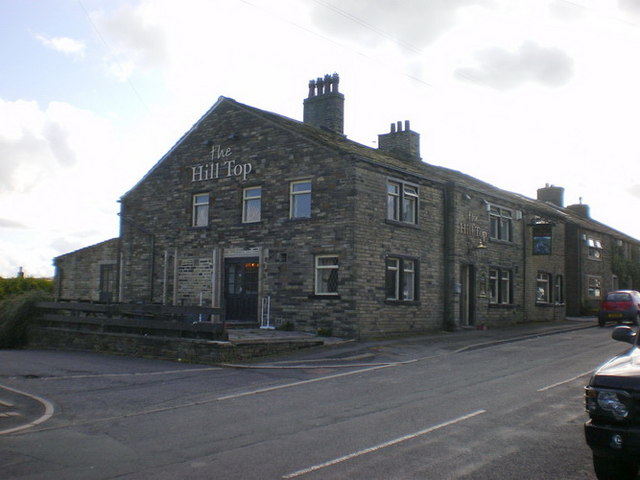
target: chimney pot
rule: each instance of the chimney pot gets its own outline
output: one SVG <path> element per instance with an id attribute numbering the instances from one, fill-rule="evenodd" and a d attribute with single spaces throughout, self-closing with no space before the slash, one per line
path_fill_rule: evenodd
<path id="1" fill-rule="evenodd" d="M 404 125 L 405 127 L 403 132 L 403 121 L 398 121 L 390 124 L 390 133 L 378 135 L 378 140 L 379 150 L 388 153 L 395 154 L 413 161 L 420 160 L 419 145 L 419 134 L 410 130 L 410 122 L 405 120 Z"/>
<path id="2" fill-rule="evenodd" d="M 564 207 L 564 188 L 556 186 L 552 184 L 546 183 L 544 187 L 537 190 L 537 198 L 539 201 L 548 202 L 562 208 Z"/>
<path id="3" fill-rule="evenodd" d="M 332 84 L 333 86 L 332 90 L 334 93 L 338 93 L 339 91 L 339 77 L 338 73 L 334 73 L 332 76 Z"/>
<path id="4" fill-rule="evenodd" d="M 304 102 L 303 123 L 322 128 L 343 135 L 344 125 L 344 96 L 338 92 L 338 86 L 339 78 L 337 72 L 332 75 L 325 75 L 309 82 L 309 97 Z"/>

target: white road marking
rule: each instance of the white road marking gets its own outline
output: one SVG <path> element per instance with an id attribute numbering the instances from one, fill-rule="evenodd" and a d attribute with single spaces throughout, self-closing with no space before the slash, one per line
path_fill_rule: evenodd
<path id="1" fill-rule="evenodd" d="M 479 415 L 486 413 L 486 410 L 479 410 L 462 416 L 427 428 L 372 447 L 367 448 L 329 461 L 303 469 L 297 471 L 283 476 L 282 479 L 290 479 L 299 477 L 349 460 L 370 453 L 431 433 L 435 431 L 464 421 Z"/>
<path id="2" fill-rule="evenodd" d="M 37 401 L 43 405 L 45 410 L 44 414 L 39 418 L 26 424 L 16 427 L 0 431 L 0 435 L 12 433 L 27 429 L 47 421 L 54 414 L 54 406 L 47 400 L 37 396 L 24 392 L 2 385 L 0 385 L 0 388 L 10 391 L 19 395 L 22 395 Z"/>
<path id="3" fill-rule="evenodd" d="M 313 383 L 357 374 L 381 369 L 396 366 L 399 364 L 386 364 L 384 365 L 367 368 L 326 376 L 280 385 L 229 395 L 218 397 L 216 400 L 220 401 L 232 399 L 264 393 L 293 387 Z"/>
<path id="4" fill-rule="evenodd" d="M 554 388 L 574 381 L 585 376 L 590 375 L 593 373 L 593 369 L 589 371 L 585 372 L 569 379 L 558 382 L 541 388 L 536 391 L 540 392 L 543 392 Z"/>

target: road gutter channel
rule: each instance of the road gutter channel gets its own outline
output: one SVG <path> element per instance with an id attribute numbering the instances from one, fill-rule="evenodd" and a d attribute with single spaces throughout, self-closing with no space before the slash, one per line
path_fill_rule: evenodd
<path id="1" fill-rule="evenodd" d="M 399 362 L 388 362 L 348 364 L 339 365 L 328 363 L 339 361 L 339 359 L 324 359 L 325 363 L 321 363 L 323 360 L 313 360 L 306 363 L 285 365 L 267 364 L 258 365 L 252 364 L 243 364 L 227 363 L 219 364 L 220 367 L 240 369 L 271 369 L 275 370 L 298 369 L 331 368 L 335 369 L 342 368 L 361 368 L 395 366 L 399 366 L 440 357 L 451 354 L 456 354 L 504 344 L 527 340 L 534 338 L 548 336 L 591 328 L 595 328 L 595 324 L 586 326 L 575 326 L 555 330 L 532 333 L 504 339 L 496 339 L 465 346 L 454 350 L 432 355 Z"/>

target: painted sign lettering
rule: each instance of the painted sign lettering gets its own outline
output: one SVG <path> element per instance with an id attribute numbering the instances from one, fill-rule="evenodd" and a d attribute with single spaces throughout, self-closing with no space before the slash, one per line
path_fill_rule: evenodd
<path id="1" fill-rule="evenodd" d="M 484 241 L 488 237 L 488 233 L 482 229 L 477 224 L 479 217 L 471 212 L 468 212 L 466 222 L 459 222 L 457 230 L 459 234 L 483 239 Z"/>
<path id="2" fill-rule="evenodd" d="M 210 154 L 211 161 L 204 163 L 191 166 L 192 174 L 191 181 L 196 182 L 231 177 L 242 177 L 243 182 L 248 176 L 252 171 L 253 167 L 251 163 L 239 163 L 231 159 L 224 160 L 232 155 L 232 150 L 230 146 L 225 148 L 220 145 L 213 145 Z"/>

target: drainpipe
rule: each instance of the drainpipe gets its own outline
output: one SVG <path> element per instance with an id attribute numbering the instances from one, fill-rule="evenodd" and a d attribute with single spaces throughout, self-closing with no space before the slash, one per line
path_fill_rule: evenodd
<path id="1" fill-rule="evenodd" d="M 443 194 L 444 243 L 443 250 L 444 280 L 444 329 L 448 331 L 455 331 L 459 328 L 458 323 L 455 317 L 455 309 L 453 308 L 455 279 L 454 275 L 455 269 L 455 202 L 454 198 L 455 186 L 454 182 L 447 182 L 444 187 Z"/>

